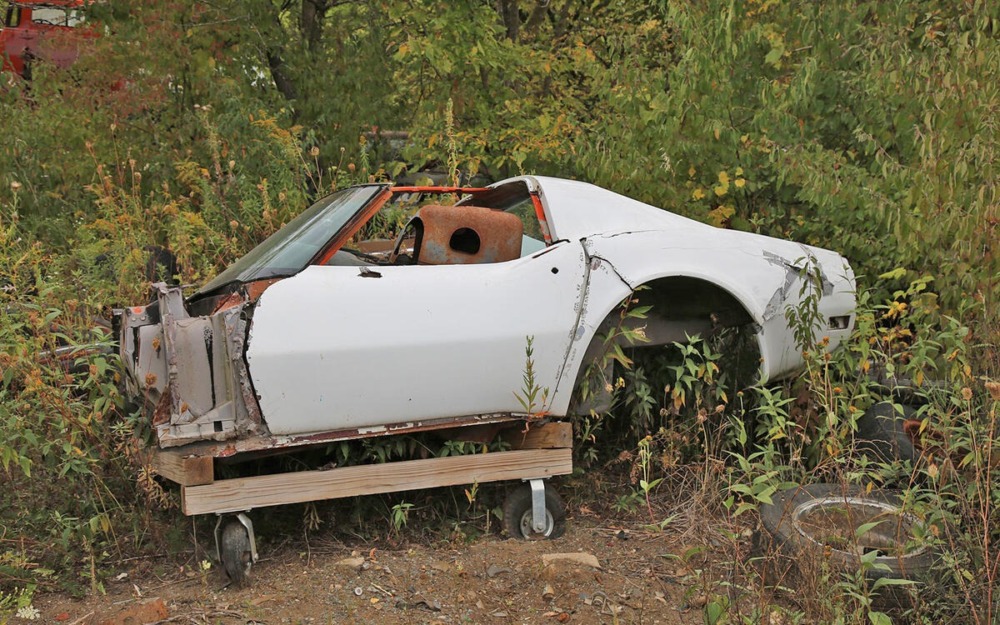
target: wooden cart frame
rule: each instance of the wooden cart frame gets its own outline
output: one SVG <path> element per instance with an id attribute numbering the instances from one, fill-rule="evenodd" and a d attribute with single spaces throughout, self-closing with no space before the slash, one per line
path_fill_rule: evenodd
<path id="1" fill-rule="evenodd" d="M 533 531 L 541 533 L 546 527 L 546 507 L 545 478 L 572 473 L 572 425 L 567 422 L 552 422 L 541 424 L 520 422 L 501 432 L 502 439 L 509 444 L 510 450 L 455 456 L 401 461 L 318 470 L 298 471 L 248 477 L 215 479 L 216 448 L 195 446 L 164 449 L 149 447 L 144 450 L 145 461 L 160 476 L 180 485 L 182 512 L 187 516 L 213 514 L 220 516 L 215 528 L 218 557 L 225 563 L 225 548 L 219 548 L 222 515 L 236 513 L 236 521 L 245 528 L 248 541 L 248 566 L 258 559 L 253 525 L 246 513 L 257 508 L 365 495 L 380 494 L 446 486 L 514 480 L 528 481 L 531 491 L 530 525 Z"/>

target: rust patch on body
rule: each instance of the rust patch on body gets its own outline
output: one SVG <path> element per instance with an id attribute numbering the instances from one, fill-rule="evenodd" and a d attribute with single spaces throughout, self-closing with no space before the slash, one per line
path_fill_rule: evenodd
<path id="1" fill-rule="evenodd" d="M 159 400 L 153 412 L 152 423 L 153 427 L 165 424 L 170 423 L 172 401 L 169 386 L 160 396 Z"/>

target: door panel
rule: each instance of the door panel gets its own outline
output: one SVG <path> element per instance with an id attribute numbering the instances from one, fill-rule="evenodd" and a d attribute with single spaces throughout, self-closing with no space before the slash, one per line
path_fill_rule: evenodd
<path id="1" fill-rule="evenodd" d="M 573 336 L 586 286 L 586 259 L 579 242 L 564 242 L 529 257 L 502 263 L 459 266 L 378 266 L 372 267 L 314 266 L 267 289 L 255 309 L 246 357 L 265 420 L 273 434 L 294 434 L 389 425 L 429 419 L 506 412 L 523 412 L 517 397 L 523 386 L 526 337 L 533 336 L 536 383 L 554 391 Z"/>

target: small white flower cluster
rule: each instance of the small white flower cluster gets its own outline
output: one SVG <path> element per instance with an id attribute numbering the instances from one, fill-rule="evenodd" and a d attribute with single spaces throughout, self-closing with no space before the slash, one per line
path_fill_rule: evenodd
<path id="1" fill-rule="evenodd" d="M 16 613 L 16 617 L 22 619 L 32 621 L 39 619 L 41 615 L 38 609 L 29 604 L 18 609 Z"/>

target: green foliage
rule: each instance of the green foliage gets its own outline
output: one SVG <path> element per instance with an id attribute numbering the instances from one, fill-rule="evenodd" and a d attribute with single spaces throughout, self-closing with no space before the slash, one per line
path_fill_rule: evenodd
<path id="1" fill-rule="evenodd" d="M 995 562 L 1000 493 L 996 487 L 1000 466 L 987 460 L 998 453 L 996 410 L 1000 387 L 986 375 L 984 384 L 973 373 L 973 362 L 985 363 L 991 346 L 972 343 L 969 329 L 954 318 L 939 314 L 938 298 L 926 291 L 930 278 L 917 279 L 885 304 L 874 304 L 869 293 L 860 293 L 857 325 L 853 339 L 831 355 L 823 352 L 821 344 L 805 351 L 807 369 L 798 383 L 806 388 L 791 396 L 780 390 L 756 388 L 755 430 L 749 432 L 741 419 L 731 416 L 734 431 L 728 491 L 724 507 L 734 518 L 754 510 L 775 492 L 808 481 L 855 483 L 872 487 L 883 485 L 904 489 L 906 511 L 923 521 L 914 539 L 944 554 L 938 571 L 913 592 L 922 598 L 912 610 L 916 622 L 932 622 L 958 613 L 965 622 L 988 623 L 995 619 L 998 605 L 990 589 L 996 582 L 996 571 L 985 563 Z M 919 436 L 916 445 L 923 452 L 918 462 L 877 463 L 862 456 L 854 446 L 856 421 L 866 407 L 884 398 L 887 388 L 875 379 L 878 375 L 909 382 L 910 401 L 918 401 Z M 835 595 L 813 597 L 809 613 L 824 622 L 888 622 L 889 616 L 876 608 L 877 597 L 904 583 L 887 579 L 865 583 L 866 570 L 874 566 L 872 553 L 865 555 L 856 576 L 816 582 L 817 591 L 834 583 Z M 797 400 L 808 396 L 807 405 Z"/>
<path id="2" fill-rule="evenodd" d="M 118 507 L 112 489 L 121 492 L 126 464 L 120 456 L 122 439 L 112 434 L 112 425 L 119 416 L 121 399 L 116 385 L 117 367 L 110 352 L 111 340 L 105 329 L 91 327 L 86 297 L 73 289 L 72 281 L 55 278 L 48 273 L 54 259 L 37 243 L 30 243 L 23 236 L 13 205 L 0 205 L 0 244 L 4 251 L 0 261 L 0 372 L 0 468 L 8 485 L 0 513 L 5 536 L 9 530 L 15 536 L 39 536 L 35 549 L 16 554 L 7 547 L 0 554 L 0 583 L 22 597 L 42 579 L 76 559 L 80 553 L 92 564 L 104 548 L 118 547 L 109 516 Z M 90 574 L 91 588 L 100 587 L 100 580 Z"/>
<path id="3" fill-rule="evenodd" d="M 392 527 L 394 532 L 398 534 L 408 523 L 410 510 L 414 505 L 413 503 L 405 502 L 400 502 L 392 507 L 391 513 Z"/>
<path id="4" fill-rule="evenodd" d="M 529 335 L 526 339 L 525 352 L 525 366 L 522 377 L 523 381 L 522 388 L 515 395 L 525 414 L 532 418 L 541 418 L 548 414 L 546 406 L 548 402 L 549 389 L 541 387 L 536 383 L 533 356 L 533 337 Z"/>
<path id="5" fill-rule="evenodd" d="M 953 313 L 969 297 L 992 303 L 1000 270 L 993 246 L 998 198 L 996 184 L 998 13 L 992 3 L 825 3 L 801 7 L 794 3 L 715 0 L 706 3 L 584 4 L 558 0 L 531 8 L 517 3 L 387 2 L 318 3 L 306 0 L 205 3 L 178 0 L 162 20 L 163 8 L 113 2 L 92 7 L 93 19 L 113 27 L 70 72 L 40 70 L 29 91 L 19 86 L 0 93 L 0 113 L 7 131 L 0 141 L 0 188 L 18 182 L 30 227 L 64 243 L 75 215 L 93 216 L 89 187 L 110 176 L 115 185 L 143 198 L 167 188 L 170 198 L 190 195 L 196 213 L 204 202 L 230 218 L 261 217 L 257 186 L 266 184 L 269 203 L 300 207 L 301 192 L 316 193 L 327 180 L 436 167 L 454 177 L 535 172 L 577 176 L 711 223 L 783 236 L 844 251 L 864 280 L 901 266 L 906 280 L 934 271 L 941 303 Z M 259 138 L 259 119 L 290 135 L 282 148 Z M 382 138 L 382 129 L 408 132 L 406 140 Z M 353 154 L 360 133 L 369 131 L 361 153 Z M 49 154 L 72 154 L 55 163 Z"/>
<path id="6" fill-rule="evenodd" d="M 625 377 L 615 377 L 616 366 L 625 371 L 632 371 L 633 361 L 625 353 L 626 348 L 646 341 L 645 333 L 634 325 L 646 318 L 649 306 L 637 306 L 639 300 L 630 295 L 618 308 L 618 316 L 614 323 L 601 338 L 601 351 L 599 357 L 587 365 L 576 386 L 571 412 L 577 415 L 585 410 L 588 414 L 577 420 L 575 425 L 578 444 L 577 452 L 587 463 L 598 460 L 598 436 L 604 436 L 603 431 L 607 425 L 605 417 L 612 414 L 611 408 L 620 398 L 619 390 L 625 387 Z M 637 402 L 642 411 L 649 403 L 649 394 L 647 386 L 642 397 L 638 396 Z M 636 434 L 633 430 L 626 434 Z"/>
<path id="7" fill-rule="evenodd" d="M 829 338 L 814 335 L 822 290 L 807 285 L 802 305 L 787 312 L 807 365 L 801 377 L 782 386 L 764 385 L 732 393 L 717 352 L 697 337 L 668 349 L 610 342 L 579 390 L 593 393 L 596 384 L 619 375 L 622 383 L 608 384 L 605 390 L 615 394 L 609 412 L 577 424 L 600 423 L 600 427 L 578 430 L 617 450 L 630 438 L 640 443 L 616 459 L 630 464 L 633 489 L 621 495 L 614 508 L 627 514 L 642 506 L 656 527 L 655 491 L 682 466 L 703 465 L 701 484 L 718 514 L 732 523 L 735 542 L 741 524 L 751 523 L 758 506 L 772 503 L 775 494 L 814 481 L 903 489 L 905 511 L 922 522 L 915 527 L 913 541 L 944 556 L 930 578 L 915 582 L 885 578 L 870 579 L 876 571 L 875 552 L 863 554 L 860 570 L 848 574 L 831 567 L 811 572 L 800 599 L 805 617 L 832 623 L 894 623 L 895 614 L 884 610 L 881 595 L 920 597 L 911 609 L 915 622 L 934 622 L 955 613 L 967 622 L 991 623 L 997 615 L 995 564 L 1000 524 L 1000 422 L 997 418 L 1000 396 L 992 345 L 976 343 L 970 329 L 956 317 L 942 314 L 939 296 L 927 288 L 935 280 L 923 275 L 881 303 L 868 291 L 860 291 L 855 334 L 834 353 L 827 352 Z M 857 419 L 873 404 L 895 396 L 917 405 L 919 460 L 882 463 L 863 455 L 857 446 Z M 736 615 L 775 613 L 770 602 L 753 605 L 709 599 L 704 610 L 709 622 L 755 622 Z M 766 583 L 747 570 L 748 583 L 765 593 Z M 631 327 L 619 321 L 608 333 L 621 339 L 620 328 Z M 982 320 L 984 311 L 968 310 L 961 316 Z M 626 320 L 631 297 L 621 309 L 620 318 Z M 608 361 L 620 368 L 609 375 Z M 866 524 L 857 533 L 873 530 Z"/>
<path id="8" fill-rule="evenodd" d="M 646 505 L 650 518 L 650 522 L 655 522 L 655 515 L 652 508 L 651 495 L 652 491 L 661 483 L 663 478 L 651 478 L 652 467 L 651 466 L 653 453 L 652 450 L 652 437 L 648 436 L 639 442 L 638 461 L 642 475 L 638 481 L 638 489 L 637 493 L 641 495 Z"/>
<path id="9" fill-rule="evenodd" d="M 0 590 L 0 625 L 6 625 L 12 616 L 29 620 L 36 620 L 40 615 L 37 609 L 33 607 L 32 602 L 35 590 L 35 585 L 28 585 L 27 587 L 16 590 L 10 593 L 6 593 Z"/>

